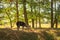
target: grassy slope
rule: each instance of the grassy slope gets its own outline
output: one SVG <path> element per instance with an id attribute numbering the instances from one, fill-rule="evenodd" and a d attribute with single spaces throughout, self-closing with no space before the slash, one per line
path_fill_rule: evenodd
<path id="1" fill-rule="evenodd" d="M 14 30 L 8 29 L 0 29 L 0 40 L 37 40 L 38 38 L 37 34 L 33 32 L 27 32 Z"/>
<path id="2" fill-rule="evenodd" d="M 45 40 L 43 39 L 48 40 L 53 40 L 57 38 L 53 38 L 56 36 L 53 34 L 55 34 L 53 30 L 45 31 L 46 30 L 41 31 L 43 30 L 35 30 L 31 31 L 30 29 L 30 31 L 26 31 L 20 30 L 20 31 L 8 29 L 0 29 L 0 40 Z M 53 35 L 54 35 L 54 36 L 53 36 Z"/>

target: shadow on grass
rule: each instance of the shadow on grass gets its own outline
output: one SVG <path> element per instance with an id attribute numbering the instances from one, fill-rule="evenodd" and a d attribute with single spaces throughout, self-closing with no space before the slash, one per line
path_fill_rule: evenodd
<path id="1" fill-rule="evenodd" d="M 56 40 L 57 39 L 53 36 L 55 35 L 52 35 L 52 34 L 45 31 L 40 31 L 40 33 L 39 34 L 34 32 L 26 32 L 21 30 L 21 31 L 14 30 L 8 29 L 0 29 L 0 40 Z M 42 38 L 43 38 L 44 39 L 42 39 Z"/>
<path id="2" fill-rule="evenodd" d="M 38 35 L 37 34 L 33 32 L 29 32 L 19 31 L 8 29 L 0 29 L 0 40 L 37 40 L 38 39 Z"/>

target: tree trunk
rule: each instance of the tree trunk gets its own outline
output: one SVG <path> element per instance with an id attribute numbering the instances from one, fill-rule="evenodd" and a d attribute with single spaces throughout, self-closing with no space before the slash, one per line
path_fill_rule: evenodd
<path id="1" fill-rule="evenodd" d="M 37 15 L 36 17 L 36 29 L 37 27 Z"/>
<path id="2" fill-rule="evenodd" d="M 51 0 L 51 28 L 54 28 L 53 23 L 54 25 L 53 20 L 53 0 Z"/>
<path id="3" fill-rule="evenodd" d="M 32 17 L 31 21 L 32 19 L 32 28 L 34 28 L 34 20 Z M 31 9 L 31 13 L 33 13 L 32 8 L 32 5 L 30 5 Z M 32 15 L 33 18 L 33 14 Z M 32 3 L 32 0 L 31 1 Z"/>
<path id="4" fill-rule="evenodd" d="M 32 19 L 32 28 L 34 28 L 34 19 Z"/>
<path id="5" fill-rule="evenodd" d="M 8 19 L 10 19 L 10 23 L 11 29 L 13 27 L 12 24 L 11 18 Z"/>
<path id="6" fill-rule="evenodd" d="M 23 0 L 23 6 L 24 14 L 25 22 L 28 26 L 29 25 L 28 22 L 27 14 L 26 9 L 26 0 Z"/>
<path id="7" fill-rule="evenodd" d="M 16 0 L 16 12 L 17 20 L 15 21 L 19 21 L 19 17 L 18 6 L 18 0 Z"/>
<path id="8" fill-rule="evenodd" d="M 55 24 L 56 28 L 58 27 L 58 22 L 56 14 L 55 17 L 55 22 L 56 26 Z"/>
<path id="9" fill-rule="evenodd" d="M 57 29 L 58 26 L 58 22 L 56 10 L 56 0 L 55 1 L 55 18 L 56 22 L 54 23 L 57 25 L 55 25 Z"/>
<path id="10" fill-rule="evenodd" d="M 56 29 L 58 26 L 58 20 L 56 20 Z"/>
<path id="11" fill-rule="evenodd" d="M 39 28 L 41 28 L 41 20 L 39 16 Z"/>
<path id="12" fill-rule="evenodd" d="M 34 10 L 36 18 L 35 22 L 36 26 L 37 29 L 37 16 L 36 11 L 36 7 L 34 7 Z"/>
<path id="13" fill-rule="evenodd" d="M 10 18 L 8 13 L 6 12 L 7 15 L 10 21 L 10 25 L 12 29 L 12 23 L 11 18 Z M 9 12 L 9 11 L 8 10 L 8 12 Z"/>
<path id="14" fill-rule="evenodd" d="M 40 0 L 39 1 L 39 28 L 41 28 L 41 23 L 40 12 Z"/>

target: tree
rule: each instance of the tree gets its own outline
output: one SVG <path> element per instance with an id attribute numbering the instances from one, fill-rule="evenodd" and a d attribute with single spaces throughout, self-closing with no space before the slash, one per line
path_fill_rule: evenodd
<path id="1" fill-rule="evenodd" d="M 24 14 L 25 22 L 28 26 L 29 25 L 28 22 L 27 14 L 26 9 L 26 0 L 23 0 L 23 6 Z"/>
<path id="2" fill-rule="evenodd" d="M 11 4 L 9 0 L 9 3 L 6 3 L 10 5 L 6 8 L 4 5 L 3 12 L 3 13 L 7 14 L 6 15 L 3 16 L 6 16 L 7 15 L 9 20 L 9 21 L 11 28 L 13 27 L 12 24 L 11 14 L 10 9 L 11 11 Z"/>
<path id="3" fill-rule="evenodd" d="M 30 7 L 31 9 L 32 17 L 33 17 L 33 9 L 32 4 L 32 0 L 31 1 Z M 32 18 L 31 21 L 32 19 L 32 28 L 34 28 L 34 19 Z"/>
<path id="4" fill-rule="evenodd" d="M 8 9 L 8 11 L 5 10 L 8 17 L 10 21 L 10 25 L 12 29 L 12 21 L 10 15 L 9 17 L 10 13 Z"/>
<path id="5" fill-rule="evenodd" d="M 19 17 L 18 6 L 18 0 L 16 0 L 16 10 L 17 16 L 16 14 L 17 18 L 17 21 L 19 21 Z"/>
<path id="6" fill-rule="evenodd" d="M 55 1 L 55 19 L 54 23 L 57 25 L 55 25 L 57 29 L 58 26 L 58 19 L 56 9 L 57 4 L 56 6 L 56 0 Z"/>
<path id="7" fill-rule="evenodd" d="M 51 0 L 51 28 L 55 28 L 53 26 L 53 0 Z"/>
<path id="8" fill-rule="evenodd" d="M 41 19 L 40 16 L 41 18 L 40 13 L 40 0 L 39 1 L 39 26 L 41 29 Z"/>

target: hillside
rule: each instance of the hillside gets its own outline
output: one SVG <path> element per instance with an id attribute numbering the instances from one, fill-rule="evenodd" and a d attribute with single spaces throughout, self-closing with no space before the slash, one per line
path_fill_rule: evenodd
<path id="1" fill-rule="evenodd" d="M 18 31 L 17 30 L 5 29 L 0 29 L 0 40 L 56 40 L 57 39 L 56 35 L 53 31 L 49 30 L 50 31 L 44 31 L 46 30 L 42 31 L 40 29 L 40 32 L 36 31 L 31 30 L 33 31 L 29 31 L 25 30 L 27 31 L 22 30 Z"/>

